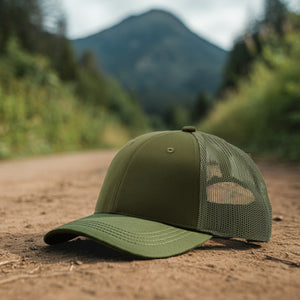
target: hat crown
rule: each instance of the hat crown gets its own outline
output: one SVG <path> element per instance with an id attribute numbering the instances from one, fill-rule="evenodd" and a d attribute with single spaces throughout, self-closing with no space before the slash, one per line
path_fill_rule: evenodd
<path id="1" fill-rule="evenodd" d="M 174 131 L 156 132 L 144 135 L 130 141 L 120 150 L 111 163 L 101 190 L 96 206 L 95 213 L 115 213 L 142 218 L 225 237 L 236 237 L 254 240 L 268 241 L 271 234 L 271 207 L 263 178 L 255 165 L 248 155 L 238 148 L 215 136 L 192 130 Z"/>
<path id="2" fill-rule="evenodd" d="M 196 140 L 191 134 L 180 131 L 166 131 L 164 132 L 158 132 L 141 136 L 129 142 L 120 150 L 111 163 L 101 190 L 96 206 L 95 213 L 112 213 L 123 214 L 152 220 L 183 227 L 197 229 L 199 198 L 199 148 Z"/>

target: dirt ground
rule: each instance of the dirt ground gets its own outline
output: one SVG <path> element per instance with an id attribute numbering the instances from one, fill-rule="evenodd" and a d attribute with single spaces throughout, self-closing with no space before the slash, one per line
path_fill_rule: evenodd
<path id="1" fill-rule="evenodd" d="M 216 238 L 183 255 L 166 259 L 140 260 L 119 253 L 84 238 L 78 238 L 70 242 L 50 247 L 43 243 L 43 234 L 56 226 L 92 213 L 107 168 L 115 152 L 109 151 L 61 155 L 14 161 L 0 162 L 0 299 L 31 299 L 130 299 L 299 299 L 300 291 L 300 223 L 299 219 L 300 207 L 300 164 L 283 164 L 260 161 L 258 164 L 265 178 L 273 208 L 273 232 L 270 243 L 251 244 L 238 240 L 225 240 Z"/>

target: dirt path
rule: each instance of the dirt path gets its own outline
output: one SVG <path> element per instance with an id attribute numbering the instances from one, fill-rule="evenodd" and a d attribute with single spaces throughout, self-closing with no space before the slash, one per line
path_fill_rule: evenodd
<path id="1" fill-rule="evenodd" d="M 94 242 L 80 238 L 68 243 L 53 247 L 46 246 L 42 238 L 44 233 L 53 227 L 90 214 L 93 212 L 99 189 L 114 152 L 102 151 L 79 154 L 61 155 L 0 163 L 0 299 L 10 300 L 15 299 L 56 299 L 196 299 L 299 299 L 300 289 L 300 223 L 299 219 L 300 207 L 300 165 L 274 164 L 260 161 L 259 166 L 266 180 L 273 209 L 274 216 L 283 216 L 281 221 L 273 221 L 273 232 L 271 242 L 266 244 L 248 244 L 238 240 L 214 239 L 183 255 L 161 260 L 137 260 L 107 249 Z"/>

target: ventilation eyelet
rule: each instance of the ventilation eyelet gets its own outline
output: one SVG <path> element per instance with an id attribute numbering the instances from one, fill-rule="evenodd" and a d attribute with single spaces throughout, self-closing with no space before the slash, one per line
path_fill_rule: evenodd
<path id="1" fill-rule="evenodd" d="M 168 147 L 167 149 L 167 153 L 171 153 L 170 154 L 175 152 L 175 149 L 172 147 Z"/>

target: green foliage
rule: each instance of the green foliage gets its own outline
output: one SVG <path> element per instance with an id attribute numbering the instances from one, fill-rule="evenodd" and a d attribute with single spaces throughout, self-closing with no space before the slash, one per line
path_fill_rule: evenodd
<path id="1" fill-rule="evenodd" d="M 5 53 L 6 46 L 9 40 L 14 36 L 17 38 L 22 48 L 32 54 L 46 55 L 51 66 L 62 80 L 68 81 L 77 79 L 77 67 L 71 45 L 64 35 L 62 29 L 63 17 L 60 18 L 56 29 L 57 33 L 51 34 L 44 29 L 44 21 L 46 14 L 42 6 L 46 6 L 46 2 L 38 0 L 0 0 L 0 55 Z M 47 5 L 50 5 L 54 1 L 48 0 Z M 57 2 L 54 10 L 58 11 Z"/>
<path id="2" fill-rule="evenodd" d="M 219 94 L 226 89 L 230 88 L 232 89 L 237 87 L 240 76 L 245 77 L 250 74 L 253 62 L 260 56 L 262 49 L 261 40 L 258 33 L 253 33 L 242 38 L 236 41 L 233 48 L 228 55 L 228 59 L 225 66 L 224 75 L 222 85 L 220 89 Z"/>
<path id="3" fill-rule="evenodd" d="M 283 35 L 284 31 L 283 27 L 288 13 L 288 11 L 284 0 L 265 0 L 264 19 L 264 23 L 268 25 L 266 26 L 271 26 L 277 34 L 282 35 Z"/>
<path id="4" fill-rule="evenodd" d="M 201 129 L 220 136 L 254 153 L 265 153 L 275 155 L 282 158 L 292 160 L 300 160 L 300 85 L 299 85 L 300 73 L 299 63 L 300 57 L 300 30 L 294 30 L 285 36 L 284 40 L 281 39 L 276 43 L 274 38 L 271 45 L 266 45 L 263 50 L 263 59 L 255 64 L 249 80 L 242 80 L 239 84 L 236 92 L 229 93 L 223 101 L 218 103 L 212 112 L 200 126 Z"/>
<path id="5" fill-rule="evenodd" d="M 118 116 L 121 122 L 132 128 L 147 128 L 147 121 L 137 101 L 134 100 L 129 94 L 124 92 L 120 85 L 116 82 L 103 77 L 98 71 L 96 65 L 96 60 L 91 52 L 85 52 L 80 60 L 79 78 L 76 86 L 76 90 L 82 103 L 86 103 L 91 104 L 96 107 L 106 107 L 107 111 Z"/>
<path id="6" fill-rule="evenodd" d="M 96 64 L 95 58 L 91 52 L 84 53 L 79 61 L 79 74 L 77 83 L 76 87 L 76 91 L 78 95 L 81 102 L 84 103 L 89 103 L 95 105 L 107 105 L 107 83 L 106 81 L 95 68 Z"/>
<path id="7" fill-rule="evenodd" d="M 277 40 L 284 36 L 284 31 L 287 24 L 288 9 L 287 8 L 284 0 L 264 0 L 264 14 L 262 20 L 256 21 L 252 24 L 250 26 L 242 36 L 238 38 L 229 54 L 228 59 L 225 66 L 223 82 L 222 82 L 221 87 L 218 93 L 221 96 L 228 88 L 232 89 L 237 88 L 240 78 L 244 78 L 251 74 L 252 68 L 256 61 L 264 59 L 263 52 L 264 45 L 270 45 L 273 41 L 273 39 Z"/>
<path id="8" fill-rule="evenodd" d="M 0 0 L 0 158 L 22 155 L 90 148 L 101 146 L 120 146 L 131 137 L 143 132 L 148 128 L 148 122 L 137 103 L 114 82 L 103 77 L 96 68 L 96 62 L 88 55 L 81 60 L 79 66 L 75 61 L 72 46 L 65 36 L 66 23 L 64 17 L 59 11 L 59 7 L 55 7 L 56 19 L 57 26 L 50 32 L 46 31 L 44 22 L 48 12 L 44 8 L 55 3 L 50 0 L 46 2 L 38 0 Z"/>
<path id="9" fill-rule="evenodd" d="M 27 83 L 29 85 L 39 85 L 55 83 L 59 80 L 56 75 L 50 68 L 48 61 L 44 57 L 40 56 L 32 56 L 22 50 L 17 39 L 15 37 L 10 39 L 6 45 L 5 51 L 6 55 L 1 57 L 0 62 L 1 66 L 0 71 L 0 76 L 1 82 L 4 87 L 9 87 L 11 82 L 15 79 L 19 79 L 23 78 Z"/>
<path id="10" fill-rule="evenodd" d="M 102 103 L 78 100 L 76 93 L 76 83 L 67 85 L 62 82 L 45 57 L 28 55 L 19 45 L 16 39 L 11 39 L 7 44 L 5 56 L 0 57 L 0 159 L 15 156 L 92 148 L 102 146 L 119 146 L 131 137 L 145 131 L 147 127 L 147 122 L 137 105 L 130 101 L 121 89 L 110 83 L 104 83 L 107 90 L 106 100 Z M 107 105 L 102 105 L 112 101 L 109 97 L 114 97 L 113 101 L 119 102 L 116 111 L 112 111 Z"/>
<path id="11" fill-rule="evenodd" d="M 163 120 L 165 124 L 165 126 L 169 129 L 177 130 L 188 124 L 190 124 L 190 115 L 188 110 L 180 106 L 176 105 L 169 107 L 164 116 Z"/>
<path id="12" fill-rule="evenodd" d="M 191 120 L 194 122 L 204 118 L 208 113 L 212 106 L 212 100 L 210 96 L 207 93 L 200 91 L 197 96 L 195 100 L 195 102 L 191 111 Z"/>
<path id="13" fill-rule="evenodd" d="M 37 29 L 42 27 L 43 19 L 43 14 L 38 0 L 0 0 L 0 53 L 3 53 L 6 44 L 12 35 L 18 36 L 23 47 L 31 51 L 33 50 L 34 46 L 33 42 L 36 37 L 35 34 L 37 34 Z"/>
<path id="14" fill-rule="evenodd" d="M 208 94 L 202 91 L 200 91 L 197 95 L 193 103 L 190 108 L 184 107 L 177 104 L 168 107 L 161 119 L 159 116 L 154 116 L 151 120 L 152 124 L 151 124 L 153 128 L 160 130 L 163 128 L 177 130 L 182 128 L 183 126 L 188 125 L 196 124 L 208 114 L 213 104 L 212 97 Z"/>

